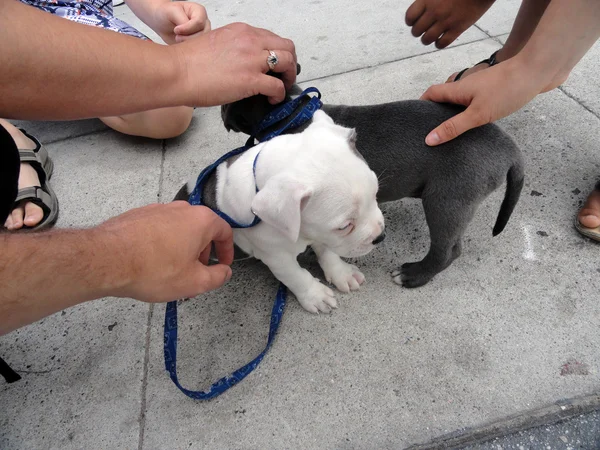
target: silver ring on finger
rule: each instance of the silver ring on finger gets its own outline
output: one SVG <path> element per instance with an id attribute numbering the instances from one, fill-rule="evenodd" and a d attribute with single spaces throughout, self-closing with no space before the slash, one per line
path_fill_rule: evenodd
<path id="1" fill-rule="evenodd" d="M 267 63 L 271 71 L 275 70 L 275 66 L 278 64 L 279 60 L 275 52 L 270 50 L 269 51 L 269 55 L 267 58 Z"/>

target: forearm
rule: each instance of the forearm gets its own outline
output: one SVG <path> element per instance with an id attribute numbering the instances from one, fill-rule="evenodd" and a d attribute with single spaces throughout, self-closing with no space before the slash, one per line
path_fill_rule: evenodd
<path id="1" fill-rule="evenodd" d="M 121 245 L 109 234 L 95 229 L 89 230 L 57 231 L 35 234 L 14 235 L 4 234 L 0 235 L 0 287 L 0 336 L 15 329 L 72 306 L 97 298 L 114 295 L 125 282 L 126 272 L 120 262 Z"/>
<path id="2" fill-rule="evenodd" d="M 188 104 L 190 99 L 182 98 L 182 76 L 185 72 L 175 50 L 170 47 L 145 41 L 113 32 L 75 23 L 43 12 L 14 0 L 2 0 L 0 4 L 0 117 L 19 119 L 75 119 L 118 115 L 164 107 Z"/>
<path id="3" fill-rule="evenodd" d="M 596 0 L 551 0 L 535 31 L 524 48 L 515 58 L 532 69 L 541 84 L 546 83 L 542 88 L 542 92 L 556 87 L 565 80 L 570 72 L 592 46 L 600 37 L 600 3 Z"/>
<path id="4" fill-rule="evenodd" d="M 154 12 L 157 7 L 162 4 L 171 2 L 171 0 L 126 0 L 127 5 L 138 18 L 151 28 L 154 29 Z"/>

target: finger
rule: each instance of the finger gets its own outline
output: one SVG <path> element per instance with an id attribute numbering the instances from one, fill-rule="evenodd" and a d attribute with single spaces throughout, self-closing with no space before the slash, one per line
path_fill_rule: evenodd
<path id="1" fill-rule="evenodd" d="M 219 288 L 231 278 L 232 272 L 231 268 L 228 265 L 220 264 L 209 266 L 200 265 L 199 268 L 200 271 L 198 275 L 200 283 L 200 293 L 205 292 Z"/>
<path id="2" fill-rule="evenodd" d="M 481 120 L 481 116 L 473 112 L 471 108 L 466 108 L 468 109 L 444 122 L 436 128 L 427 136 L 425 141 L 427 145 L 432 146 L 440 145 L 453 139 L 459 136 L 470 129 L 483 125 L 484 121 Z"/>
<path id="3" fill-rule="evenodd" d="M 177 34 L 175 35 L 175 39 L 176 43 L 184 42 L 193 39 L 202 35 L 206 32 L 204 30 L 197 33 L 190 35 L 181 35 Z"/>
<path id="4" fill-rule="evenodd" d="M 425 2 L 421 0 L 416 0 L 407 10 L 405 16 L 405 23 L 409 26 L 413 26 L 420 17 L 422 16 L 426 9 Z"/>
<path id="5" fill-rule="evenodd" d="M 257 28 L 257 33 L 261 36 L 263 45 L 265 46 L 264 48 L 271 50 L 275 49 L 279 49 L 284 50 L 290 53 L 294 56 L 294 59 L 296 59 L 296 52 L 295 45 L 293 41 L 289 39 L 283 38 L 268 30 L 261 28 Z"/>
<path id="6" fill-rule="evenodd" d="M 436 41 L 436 48 L 441 49 L 445 48 L 457 39 L 458 37 L 462 32 L 463 31 L 455 30 L 451 30 L 453 31 L 448 31 L 443 34 L 443 36 Z"/>
<path id="7" fill-rule="evenodd" d="M 174 28 L 174 33 L 178 35 L 191 35 L 205 30 L 205 26 L 208 18 L 205 8 L 200 5 L 191 4 L 198 7 L 187 8 L 186 15 L 189 19 L 186 23 L 182 23 Z"/>
<path id="8" fill-rule="evenodd" d="M 426 13 L 421 16 L 412 28 L 411 32 L 414 37 L 419 37 L 429 29 L 434 23 L 436 19 L 433 15 L 426 12 Z"/>
<path id="9" fill-rule="evenodd" d="M 254 85 L 255 92 L 248 96 L 261 94 L 267 96 L 270 104 L 277 104 L 281 102 L 285 99 L 286 89 L 283 81 L 272 76 L 265 75 L 261 75 Z"/>
<path id="10" fill-rule="evenodd" d="M 293 54 L 284 50 L 272 50 L 277 56 L 278 62 L 274 67 L 273 71 L 282 74 L 282 80 L 285 87 L 289 89 L 296 82 L 297 67 L 297 63 Z M 271 70 L 267 62 L 267 59 L 270 55 L 269 51 L 266 51 L 260 55 L 264 55 L 263 69 L 265 73 Z"/>
<path id="11" fill-rule="evenodd" d="M 175 25 L 178 26 L 189 23 L 190 19 L 182 7 L 169 7 L 166 12 L 167 19 Z M 175 2 L 173 6 L 179 6 Z"/>
<path id="12" fill-rule="evenodd" d="M 447 103 L 460 104 L 466 106 L 470 104 L 471 98 L 467 96 L 463 91 L 463 86 L 461 82 L 460 82 L 445 84 L 447 83 L 432 86 L 426 90 L 426 92 L 421 96 L 420 100 L 427 100 L 442 103 Z"/>
<path id="13" fill-rule="evenodd" d="M 201 252 L 199 260 L 202 264 L 206 266 L 209 264 L 209 260 L 212 248 L 212 242 Z"/>
<path id="14" fill-rule="evenodd" d="M 210 230 L 212 234 L 209 238 L 214 244 L 217 258 L 219 263 L 229 265 L 233 262 L 234 249 L 233 240 L 233 232 L 229 224 L 216 215 Z"/>
<path id="15" fill-rule="evenodd" d="M 436 41 L 443 34 L 445 30 L 442 24 L 437 23 L 430 27 L 421 38 L 422 43 L 427 46 Z"/>

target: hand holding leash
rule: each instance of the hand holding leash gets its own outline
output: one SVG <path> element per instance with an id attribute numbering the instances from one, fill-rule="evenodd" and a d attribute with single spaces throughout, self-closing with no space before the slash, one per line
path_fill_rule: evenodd
<path id="1" fill-rule="evenodd" d="M 231 276 L 231 270 L 229 266 L 233 260 L 233 240 L 231 228 L 207 207 L 191 206 L 186 202 L 179 201 L 164 205 L 157 204 L 131 210 L 106 222 L 97 228 L 97 232 L 106 235 L 100 242 L 106 242 L 109 235 L 116 244 L 113 248 L 122 250 L 122 275 L 121 285 L 116 287 L 112 295 L 133 298 L 148 302 L 162 302 L 182 298 L 189 298 L 222 286 Z M 219 262 L 217 265 L 207 265 L 213 241 Z"/>

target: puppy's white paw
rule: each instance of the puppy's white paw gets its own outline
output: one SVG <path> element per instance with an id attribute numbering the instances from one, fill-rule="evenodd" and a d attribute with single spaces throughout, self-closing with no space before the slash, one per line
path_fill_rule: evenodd
<path id="1" fill-rule="evenodd" d="M 359 289 L 361 285 L 365 282 L 365 277 L 356 266 L 347 263 L 341 260 L 323 270 L 327 281 L 335 285 L 338 290 L 345 293 Z"/>
<path id="2" fill-rule="evenodd" d="M 332 309 L 337 309 L 337 302 L 332 290 L 315 279 L 309 289 L 303 293 L 296 296 L 303 308 L 312 313 L 330 313 Z"/>

